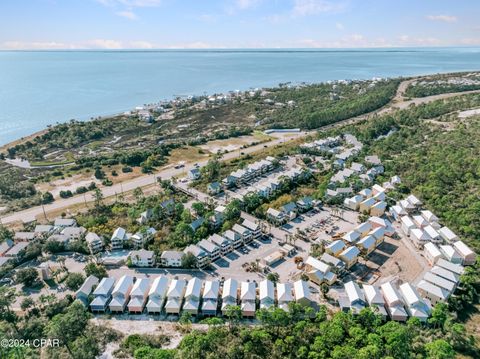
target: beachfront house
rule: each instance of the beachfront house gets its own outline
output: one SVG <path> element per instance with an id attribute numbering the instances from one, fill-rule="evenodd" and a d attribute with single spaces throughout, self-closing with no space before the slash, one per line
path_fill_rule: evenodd
<path id="1" fill-rule="evenodd" d="M 238 224 L 234 224 L 234 225 L 232 228 L 233 231 L 239 234 L 242 238 L 243 243 L 246 244 L 252 241 L 252 232 L 248 229 L 243 226 Z"/>
<path id="2" fill-rule="evenodd" d="M 202 296 L 202 300 L 203 300 L 201 309 L 203 316 L 215 316 L 217 313 L 218 303 L 218 299 L 220 287 L 220 282 L 217 280 L 206 280 L 205 283 Z"/>
<path id="3" fill-rule="evenodd" d="M 115 278 L 103 278 L 93 292 L 94 298 L 90 304 L 90 308 L 92 312 L 105 312 L 107 308 L 111 298 L 111 294 L 113 290 L 115 282 Z"/>
<path id="4" fill-rule="evenodd" d="M 233 243 L 223 236 L 221 236 L 217 234 L 213 234 L 207 239 L 210 241 L 214 244 L 218 246 L 220 249 L 222 257 L 223 256 L 233 251 Z"/>
<path id="5" fill-rule="evenodd" d="M 277 210 L 271 207 L 267 210 L 266 214 L 267 220 L 272 223 L 276 225 L 280 225 L 284 224 L 286 220 L 285 215 L 282 211 Z"/>
<path id="6" fill-rule="evenodd" d="M 423 250 L 423 254 L 430 266 L 432 266 L 436 263 L 438 259 L 442 258 L 442 255 L 440 251 L 436 245 L 430 242 L 428 242 L 424 244 Z"/>
<path id="7" fill-rule="evenodd" d="M 242 238 L 240 234 L 231 230 L 228 230 L 223 233 L 223 237 L 230 241 L 230 242 L 233 246 L 234 249 L 241 247 L 243 244 Z"/>
<path id="8" fill-rule="evenodd" d="M 267 309 L 274 305 L 275 301 L 274 290 L 275 292 L 274 283 L 270 281 L 267 278 L 259 283 L 259 292 L 260 308 L 264 308 Z"/>
<path id="9" fill-rule="evenodd" d="M 168 314 L 178 314 L 180 313 L 186 285 L 186 281 L 179 279 L 173 279 L 170 284 L 169 288 L 167 292 L 167 301 L 165 305 L 165 312 Z"/>
<path id="10" fill-rule="evenodd" d="M 261 237 L 262 235 L 261 227 L 259 224 L 247 219 L 244 219 L 241 225 L 251 231 L 253 239 L 257 239 Z"/>
<path id="11" fill-rule="evenodd" d="M 312 294 L 310 290 L 309 286 L 307 282 L 302 280 L 299 280 L 293 283 L 295 284 L 293 285 L 294 289 L 295 301 L 299 304 L 303 306 L 312 306 L 313 303 Z"/>
<path id="12" fill-rule="evenodd" d="M 344 249 L 345 247 L 345 243 L 341 240 L 336 240 L 325 246 L 325 251 L 330 254 L 337 257 Z"/>
<path id="13" fill-rule="evenodd" d="M 293 302 L 292 288 L 292 284 L 287 282 L 288 283 L 277 283 L 277 295 L 278 307 L 286 311 L 288 311 L 288 306 L 290 302 Z"/>
<path id="14" fill-rule="evenodd" d="M 168 278 L 162 275 L 157 277 L 153 280 L 152 284 L 148 293 L 148 301 L 146 306 L 148 313 L 161 313 L 165 300 L 168 287 Z"/>
<path id="15" fill-rule="evenodd" d="M 363 289 L 366 301 L 371 308 L 373 312 L 377 313 L 383 317 L 381 318 L 387 318 L 387 312 L 385 308 L 385 300 L 379 287 L 367 284 L 363 284 Z"/>
<path id="16" fill-rule="evenodd" d="M 111 312 L 123 313 L 126 307 L 129 297 L 131 291 L 134 283 L 134 278 L 128 275 L 124 275 L 119 279 L 112 292 L 112 298 L 109 304 L 110 313 Z"/>
<path id="17" fill-rule="evenodd" d="M 131 313 L 142 313 L 147 300 L 150 287 L 150 280 L 147 278 L 141 278 L 136 280 L 135 284 L 134 284 L 130 293 L 130 300 L 128 303 L 128 311 Z"/>
<path id="18" fill-rule="evenodd" d="M 221 251 L 220 247 L 211 242 L 206 239 L 204 239 L 197 243 L 198 248 L 199 247 L 206 252 L 209 256 L 212 262 L 220 258 L 221 252 Z"/>
<path id="19" fill-rule="evenodd" d="M 401 296 L 406 306 L 407 311 L 410 317 L 418 318 L 422 322 L 426 322 L 430 314 L 430 309 L 420 296 L 416 289 L 408 283 L 404 283 L 399 286 Z"/>

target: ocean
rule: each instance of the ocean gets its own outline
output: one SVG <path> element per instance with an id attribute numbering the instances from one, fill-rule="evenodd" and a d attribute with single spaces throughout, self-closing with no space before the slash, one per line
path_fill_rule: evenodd
<path id="1" fill-rule="evenodd" d="M 83 120 L 123 112 L 143 104 L 180 96 L 217 93 L 232 90 L 246 90 L 250 88 L 272 86 L 287 82 L 297 83 L 302 82 L 312 83 L 338 79 L 368 79 L 374 77 L 391 77 L 459 71 L 480 70 L 480 48 L 404 48 L 398 49 L 308 50 L 185 50 L 107 51 L 0 51 L 0 145 L 43 129 L 50 125 L 72 119 Z"/>

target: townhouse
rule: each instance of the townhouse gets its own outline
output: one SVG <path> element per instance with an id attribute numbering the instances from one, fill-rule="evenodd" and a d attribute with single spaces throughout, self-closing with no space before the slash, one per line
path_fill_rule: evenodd
<path id="1" fill-rule="evenodd" d="M 167 314 L 179 314 L 181 310 L 183 300 L 185 292 L 186 284 L 186 280 L 177 279 L 173 279 L 171 282 L 167 292 L 167 301 L 164 307 Z"/>
<path id="2" fill-rule="evenodd" d="M 153 267 L 155 264 L 155 256 L 154 251 L 152 251 L 142 249 L 140 250 L 130 251 L 129 257 L 133 266 L 138 267 Z"/>
<path id="3" fill-rule="evenodd" d="M 148 301 L 146 306 L 148 313 L 161 313 L 165 302 L 168 285 L 168 278 L 162 275 L 157 277 L 153 280 L 152 284 L 148 293 Z"/>
<path id="4" fill-rule="evenodd" d="M 162 266 L 167 267 L 181 267 L 182 265 L 182 260 L 185 255 L 185 253 L 180 251 L 163 251 L 160 257 L 160 262 Z"/>
<path id="5" fill-rule="evenodd" d="M 130 295 L 130 299 L 127 306 L 130 313 L 142 313 L 148 298 L 148 294 L 150 289 L 150 280 L 147 278 L 141 278 L 136 280 L 131 290 Z"/>
<path id="6" fill-rule="evenodd" d="M 94 298 L 90 304 L 90 308 L 92 312 L 105 312 L 107 309 L 111 298 L 111 294 L 113 290 L 115 283 L 114 278 L 103 278 L 95 289 L 93 293 Z"/>
<path id="7" fill-rule="evenodd" d="M 222 298 L 222 303 L 221 308 L 223 316 L 227 313 L 229 305 L 230 306 L 236 306 L 237 304 L 238 288 L 238 283 L 235 279 L 229 278 L 223 283 Z"/>
<path id="8" fill-rule="evenodd" d="M 204 286 L 202 296 L 202 304 L 201 311 L 204 316 L 215 316 L 217 313 L 218 303 L 218 299 L 220 288 L 220 282 L 217 280 L 206 280 Z"/>
<path id="9" fill-rule="evenodd" d="M 112 296 L 111 300 L 109 304 L 109 308 L 110 312 L 114 312 L 123 313 L 126 307 L 134 282 L 134 278 L 128 275 L 124 275 L 119 279 L 112 292 Z"/>
<path id="10" fill-rule="evenodd" d="M 185 296 L 185 301 L 183 307 L 183 311 L 187 312 L 194 316 L 198 315 L 199 311 L 200 301 L 200 295 L 203 285 L 203 281 L 196 277 L 189 280 L 186 287 Z"/>
<path id="11" fill-rule="evenodd" d="M 256 282 L 242 282 L 241 284 L 240 297 L 242 316 L 247 317 L 254 317 L 256 310 Z"/>
<path id="12" fill-rule="evenodd" d="M 93 290 L 95 286 L 99 285 L 99 279 L 93 275 L 89 275 L 91 276 L 87 277 L 81 286 L 75 293 L 75 295 L 76 299 L 80 301 L 83 305 L 87 307 L 89 303 L 89 297 Z"/>

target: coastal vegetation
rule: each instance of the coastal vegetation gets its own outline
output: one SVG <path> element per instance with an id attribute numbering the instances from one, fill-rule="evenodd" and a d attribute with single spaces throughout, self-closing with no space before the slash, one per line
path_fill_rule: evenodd
<path id="1" fill-rule="evenodd" d="M 405 92 L 405 95 L 412 98 L 416 98 L 442 94 L 446 93 L 461 92 L 480 90 L 480 74 L 476 72 L 461 74 L 447 74 L 432 76 L 426 78 L 418 81 L 415 81 L 408 86 Z"/>

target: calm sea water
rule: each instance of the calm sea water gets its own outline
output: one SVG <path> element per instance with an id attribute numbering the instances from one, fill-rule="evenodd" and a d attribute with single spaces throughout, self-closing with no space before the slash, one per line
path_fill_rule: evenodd
<path id="1" fill-rule="evenodd" d="M 84 120 L 93 116 L 106 115 L 121 112 L 142 104 L 170 98 L 177 95 L 199 94 L 276 85 L 281 82 L 318 82 L 336 79 L 366 79 L 374 77 L 388 77 L 470 70 L 480 70 L 480 48 L 438 48 L 430 49 L 345 50 L 298 51 L 294 50 L 182 51 L 77 51 L 55 52 L 0 52 L 0 145 L 42 129 L 51 124 L 67 121 L 72 118 Z"/>

